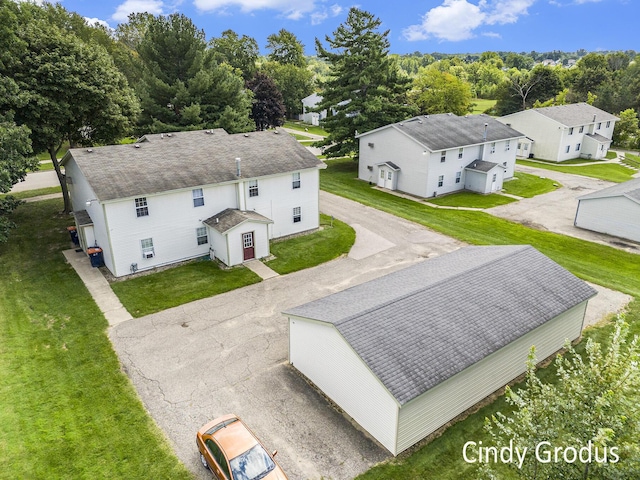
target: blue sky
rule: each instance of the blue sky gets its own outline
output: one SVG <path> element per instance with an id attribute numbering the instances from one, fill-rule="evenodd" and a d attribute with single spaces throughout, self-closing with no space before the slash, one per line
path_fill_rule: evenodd
<path id="1" fill-rule="evenodd" d="M 345 3 L 341 0 L 60 0 L 61 5 L 93 21 L 105 22 L 112 28 L 125 21 L 129 13 L 146 11 L 155 14 L 183 13 L 191 18 L 198 27 L 204 29 L 207 39 L 219 36 L 225 29 L 232 29 L 240 35 L 246 34 L 256 39 L 263 53 L 267 36 L 284 28 L 294 33 L 303 42 L 307 54 L 315 54 L 314 37 L 323 40 L 327 34 L 331 36 L 339 24 L 345 20 L 350 7 L 356 6 L 372 13 L 382 20 L 382 29 L 389 29 L 390 51 L 398 54 L 415 52 L 472 53 L 487 51 L 544 52 L 553 50 L 574 51 L 582 48 L 589 51 L 608 50 L 640 50 L 637 31 L 640 14 L 640 2 L 636 0 L 388 0 L 369 0 L 358 3 Z"/>

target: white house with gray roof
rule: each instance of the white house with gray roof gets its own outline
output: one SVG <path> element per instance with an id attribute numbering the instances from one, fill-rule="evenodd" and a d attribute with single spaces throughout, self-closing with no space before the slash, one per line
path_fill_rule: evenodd
<path id="1" fill-rule="evenodd" d="M 441 257 L 434 258 L 382 277 L 286 311 L 290 328 L 289 362 L 395 456 L 406 450 L 524 372 L 530 347 L 535 344 L 537 357 L 542 360 L 562 348 L 567 339 L 574 340 L 580 337 L 588 300 L 597 293 L 594 289 L 533 248 L 526 246 L 467 247 Z"/>
<path id="2" fill-rule="evenodd" d="M 593 193 L 578 197 L 578 205 L 575 218 L 574 225 L 581 228 L 631 240 L 640 243 L 640 177 L 620 184 L 615 185 Z"/>
<path id="3" fill-rule="evenodd" d="M 400 191 L 421 197 L 432 197 L 465 189 L 481 193 L 490 193 L 501 189 L 504 180 L 513 177 L 516 157 L 515 152 L 517 143 L 524 135 L 483 114 L 460 117 L 452 114 L 437 114 L 416 117 L 357 135 L 359 142 L 359 178 L 383 188 Z"/>
<path id="4" fill-rule="evenodd" d="M 240 264 L 244 261 L 269 256 L 269 240 L 318 229 L 319 223 L 319 169 L 325 165 L 288 134 L 269 131 L 230 135 L 221 129 L 151 135 L 144 136 L 136 144 L 70 149 L 63 159 L 80 242 L 83 249 L 98 245 L 103 251 L 104 263 L 116 277 L 159 266 L 208 255 L 230 266 Z"/>
<path id="5" fill-rule="evenodd" d="M 517 152 L 520 157 L 534 157 L 540 159 L 560 162 L 576 158 L 595 159 L 600 159 L 605 157 L 611 144 L 615 122 L 620 118 L 586 103 L 578 103 L 525 110 L 501 117 L 499 121 L 524 133 L 527 137 L 518 144 Z"/>

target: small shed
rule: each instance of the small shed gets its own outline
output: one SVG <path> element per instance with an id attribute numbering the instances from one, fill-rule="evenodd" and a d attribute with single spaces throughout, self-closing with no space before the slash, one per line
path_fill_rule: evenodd
<path id="1" fill-rule="evenodd" d="M 578 227 L 634 241 L 640 243 L 640 177 L 620 184 L 615 185 L 593 193 L 578 197 L 578 205 L 574 225 Z"/>
<path id="2" fill-rule="evenodd" d="M 480 160 L 476 160 L 465 167 L 465 189 L 471 191 L 483 194 L 491 193 L 502 189 L 504 180 L 505 167 L 496 163 Z"/>
<path id="3" fill-rule="evenodd" d="M 464 248 L 444 256 L 428 260 L 377 279 L 283 312 L 289 318 L 290 334 L 289 362 L 395 456 L 410 447 L 524 372 L 526 359 L 531 346 L 535 344 L 538 358 L 542 359 L 561 349 L 566 339 L 580 338 L 587 301 L 597 293 L 593 288 L 530 246 L 489 246 Z"/>

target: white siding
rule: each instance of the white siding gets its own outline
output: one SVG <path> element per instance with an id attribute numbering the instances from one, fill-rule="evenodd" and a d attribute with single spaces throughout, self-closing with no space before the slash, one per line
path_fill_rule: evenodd
<path id="1" fill-rule="evenodd" d="M 246 222 L 228 231 L 226 235 L 229 255 L 228 261 L 224 263 L 230 266 L 242 264 L 244 260 L 244 255 L 243 234 L 253 232 L 253 236 L 255 253 L 254 258 L 258 259 L 268 256 L 270 251 L 269 248 L 268 227 L 266 224 L 253 222 Z"/>
<path id="2" fill-rule="evenodd" d="M 609 197 L 589 199 L 581 199 L 579 203 L 575 221 L 575 225 L 578 227 L 635 241 L 640 243 L 640 204 L 637 203 L 623 196 Z"/>
<path id="3" fill-rule="evenodd" d="M 270 228 L 271 239 L 319 228 L 319 173 L 318 169 L 300 171 L 300 188 L 293 188 L 293 178 L 292 173 L 269 177 L 258 178 L 258 196 L 249 198 L 249 181 L 245 180 L 243 186 L 247 210 L 252 210 L 274 221 Z M 293 207 L 301 207 L 301 222 L 293 222 Z"/>
<path id="4" fill-rule="evenodd" d="M 346 342 L 333 325 L 291 317 L 289 321 L 290 329 L 290 343 L 289 362 L 308 378 L 363 428 L 389 450 L 393 452 L 395 448 L 397 412 L 398 404 Z"/>
<path id="5" fill-rule="evenodd" d="M 194 207 L 193 202 L 192 189 L 146 196 L 149 212 L 149 216 L 137 217 L 134 198 L 104 203 L 114 259 L 113 268 L 108 265 L 116 277 L 131 273 L 130 265 L 136 263 L 139 271 L 188 259 L 208 255 L 210 244 L 197 245 L 196 229 L 203 226 L 202 221 L 229 207 L 235 208 L 236 202 L 235 184 L 217 186 L 203 187 L 204 199 L 204 206 Z M 152 237 L 155 256 L 149 259 L 143 259 L 140 240 Z"/>
<path id="6" fill-rule="evenodd" d="M 532 110 L 526 110 L 496 119 L 505 124 L 508 124 L 517 131 L 521 132 L 534 141 L 531 152 L 536 158 L 556 161 L 560 161 L 561 152 L 564 152 L 564 147 L 567 140 L 563 140 L 563 127 L 557 122 Z"/>
<path id="7" fill-rule="evenodd" d="M 573 340 L 580 336 L 587 302 L 583 302 L 463 371 L 401 407 L 398 420 L 398 435 L 397 448 L 391 451 L 397 455 L 422 439 L 449 421 L 524 372 L 526 368 L 525 362 L 531 346 L 535 344 L 537 359 L 542 360 L 561 348 L 567 338 Z"/>

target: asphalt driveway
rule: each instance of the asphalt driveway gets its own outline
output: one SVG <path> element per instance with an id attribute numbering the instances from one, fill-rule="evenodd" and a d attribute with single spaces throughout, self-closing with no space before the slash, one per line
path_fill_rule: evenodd
<path id="1" fill-rule="evenodd" d="M 114 326 L 109 333 L 117 353 L 151 415 L 169 438 L 179 458 L 201 478 L 211 478 L 200 465 L 195 444 L 195 431 L 210 419 L 231 412 L 242 417 L 270 449 L 278 449 L 278 459 L 291 479 L 321 478 L 350 479 L 391 455 L 355 427 L 288 365 L 288 324 L 281 311 L 380 276 L 431 256 L 443 254 L 461 247 L 462 243 L 380 211 L 322 192 L 321 211 L 354 225 L 358 239 L 349 256 L 306 270 L 270 279 L 254 285 Z"/>
<path id="2" fill-rule="evenodd" d="M 278 449 L 278 459 L 291 479 L 350 479 L 391 455 L 348 420 L 288 365 L 288 323 L 279 312 L 378 277 L 430 257 L 447 253 L 464 245 L 460 242 L 380 211 L 321 191 L 321 211 L 353 225 L 357 234 L 356 242 L 349 255 L 311 269 L 269 279 L 257 284 L 141 318 L 122 322 L 110 328 L 109 334 L 120 359 L 149 412 L 168 437 L 180 460 L 200 478 L 212 478 L 201 466 L 195 445 L 195 432 L 202 425 L 215 417 L 232 412 L 242 417 L 270 449 Z M 587 324 L 594 323 L 608 313 L 616 311 L 629 301 L 628 296 L 599 287 L 599 295 L 589 303 Z"/>

